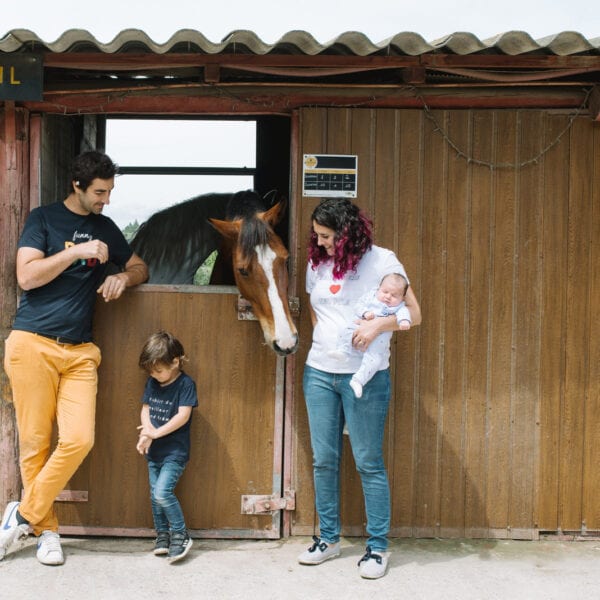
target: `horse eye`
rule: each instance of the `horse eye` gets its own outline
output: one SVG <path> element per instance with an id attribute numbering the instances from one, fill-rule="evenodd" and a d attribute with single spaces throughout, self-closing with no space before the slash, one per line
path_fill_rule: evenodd
<path id="1" fill-rule="evenodd" d="M 249 274 L 247 270 L 248 269 L 243 268 L 239 268 L 238 271 L 243 277 L 247 277 Z"/>

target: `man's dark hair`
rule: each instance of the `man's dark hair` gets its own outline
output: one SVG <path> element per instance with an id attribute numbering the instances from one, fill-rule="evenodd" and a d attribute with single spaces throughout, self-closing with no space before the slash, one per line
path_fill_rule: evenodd
<path id="1" fill-rule="evenodd" d="M 71 181 L 74 181 L 76 186 L 84 191 L 88 188 L 92 181 L 97 178 L 106 180 L 114 177 L 118 171 L 118 165 L 113 162 L 108 155 L 94 150 L 85 152 L 76 157 L 73 163 L 71 173 Z"/>

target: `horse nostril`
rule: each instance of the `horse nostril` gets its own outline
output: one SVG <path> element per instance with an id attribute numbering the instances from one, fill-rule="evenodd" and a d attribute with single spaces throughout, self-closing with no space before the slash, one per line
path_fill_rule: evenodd
<path id="1" fill-rule="evenodd" d="M 286 356 L 295 353 L 298 348 L 298 336 L 296 336 L 294 345 L 292 347 L 284 349 L 279 346 L 276 342 L 273 342 L 273 350 L 278 354 L 282 356 Z"/>
<path id="2" fill-rule="evenodd" d="M 286 356 L 292 353 L 293 353 L 293 349 L 288 349 L 284 350 L 280 348 L 276 345 L 274 345 L 274 350 L 278 355 L 282 356 Z"/>

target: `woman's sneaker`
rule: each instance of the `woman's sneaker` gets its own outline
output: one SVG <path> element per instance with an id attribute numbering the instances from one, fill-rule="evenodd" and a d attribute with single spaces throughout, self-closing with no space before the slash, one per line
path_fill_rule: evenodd
<path id="1" fill-rule="evenodd" d="M 164 555 L 168 554 L 169 550 L 170 542 L 170 537 L 169 532 L 157 532 L 157 536 L 155 540 L 153 552 L 154 555 Z"/>
<path id="2" fill-rule="evenodd" d="M 42 532 L 38 539 L 36 556 L 39 562 L 45 565 L 55 566 L 64 564 L 64 557 L 60 542 L 60 535 L 56 532 L 47 530 Z"/>
<path id="3" fill-rule="evenodd" d="M 170 563 L 178 561 L 184 558 L 192 547 L 192 540 L 187 531 L 183 532 L 175 532 L 171 534 L 167 560 Z"/>
<path id="4" fill-rule="evenodd" d="M 298 558 L 298 563 L 306 565 L 318 565 L 329 559 L 335 558 L 340 555 L 340 542 L 329 544 L 321 540 L 317 536 L 313 536 L 313 545 L 301 554 Z"/>
<path id="5" fill-rule="evenodd" d="M 388 552 L 373 552 L 370 546 L 367 546 L 365 555 L 358 562 L 360 576 L 369 579 L 376 579 L 384 576 L 387 572 L 390 553 Z"/>

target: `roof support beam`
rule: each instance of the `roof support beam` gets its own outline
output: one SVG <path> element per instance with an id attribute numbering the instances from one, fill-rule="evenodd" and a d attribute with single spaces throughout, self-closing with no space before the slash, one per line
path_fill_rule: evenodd
<path id="1" fill-rule="evenodd" d="M 174 69 L 188 67 L 201 67 L 211 64 L 217 64 L 224 68 L 239 66 L 251 67 L 310 68 L 337 68 L 388 69 L 413 67 L 430 68 L 490 68 L 513 69 L 587 69 L 600 70 L 600 61 L 598 56 L 515 55 L 517 56 L 477 54 L 471 55 L 425 54 L 417 56 L 384 56 L 378 55 L 360 56 L 338 55 L 292 55 L 216 54 L 212 55 L 193 53 L 186 54 L 170 53 L 159 55 L 155 54 L 119 53 L 112 54 L 90 53 L 44 53 L 44 67 L 101 71 L 129 71 L 155 69 Z"/>
<path id="2" fill-rule="evenodd" d="M 217 64 L 211 64 L 204 67 L 204 79 L 205 83 L 218 83 L 220 80 L 220 66 Z"/>
<path id="3" fill-rule="evenodd" d="M 45 102 L 25 102 L 21 104 L 33 112 L 43 112 L 69 114 L 117 114 L 126 113 L 149 114 L 290 114 L 293 110 L 304 106 L 343 107 L 359 106 L 367 108 L 422 108 L 426 106 L 432 109 L 518 108 L 573 109 L 580 107 L 585 98 L 585 92 L 578 87 L 555 88 L 543 87 L 523 89 L 507 88 L 482 88 L 442 89 L 422 88 L 417 91 L 403 87 L 393 87 L 345 89 L 326 88 L 316 91 L 314 87 L 288 86 L 278 88 L 231 86 L 197 86 L 167 90 L 157 95 L 155 89 L 144 90 L 107 90 L 85 93 L 45 92 Z"/>

